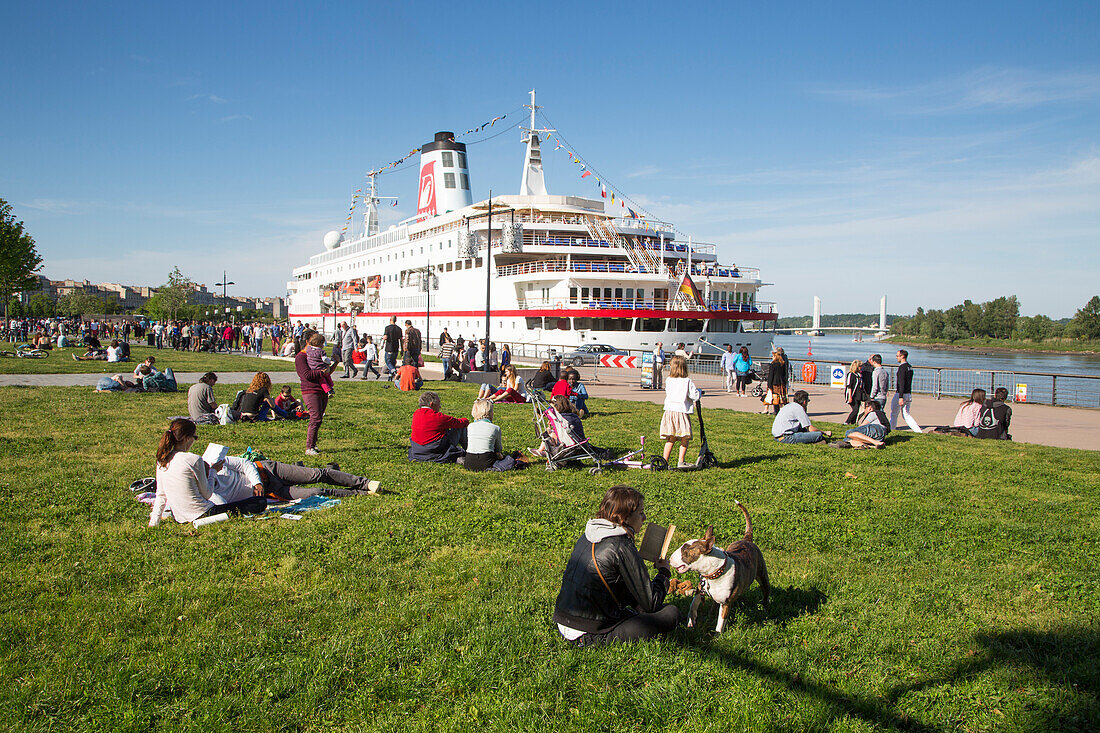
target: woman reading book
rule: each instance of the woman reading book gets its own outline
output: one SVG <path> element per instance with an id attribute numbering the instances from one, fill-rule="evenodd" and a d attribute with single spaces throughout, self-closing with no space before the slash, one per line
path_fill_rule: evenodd
<path id="1" fill-rule="evenodd" d="M 635 488 L 619 485 L 609 489 L 602 501 L 596 518 L 588 522 L 569 559 L 553 615 L 562 637 L 578 646 L 600 645 L 615 641 L 634 641 L 666 634 L 678 625 L 680 613 L 676 606 L 664 603 L 671 575 L 667 559 L 655 559 L 656 576 L 651 579 L 633 539 L 645 522 L 644 498 Z"/>

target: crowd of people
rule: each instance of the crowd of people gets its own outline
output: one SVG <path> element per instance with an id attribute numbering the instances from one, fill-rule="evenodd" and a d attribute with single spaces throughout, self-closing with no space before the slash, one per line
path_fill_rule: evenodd
<path id="1" fill-rule="evenodd" d="M 360 337 L 353 326 L 343 327 L 330 353 L 323 335 L 309 328 L 289 329 L 288 340 L 300 386 L 301 400 L 285 385 L 275 397 L 269 375 L 259 371 L 230 405 L 217 405 L 214 390 L 218 375 L 209 371 L 188 390 L 189 417 L 174 418 L 161 438 L 155 457 L 158 502 L 180 523 L 229 514 L 254 514 L 264 511 L 269 503 L 318 495 L 353 496 L 378 492 L 378 482 L 341 471 L 335 463 L 319 469 L 264 459 L 254 460 L 228 456 L 210 463 L 190 451 L 197 439 L 197 426 L 223 423 L 226 407 L 234 420 L 307 419 L 306 455 L 315 456 L 326 409 L 335 390 L 333 375 L 342 363 L 345 378 L 369 378 L 379 364 L 405 390 L 421 389 L 424 341 L 410 323 L 401 329 L 392 318 L 378 350 L 371 336 Z M 610 488 L 569 556 L 552 616 L 563 639 L 580 647 L 655 637 L 669 633 L 680 621 L 679 608 L 665 602 L 671 575 L 667 560 L 654 561 L 652 576 L 635 547 L 635 539 L 645 522 L 645 499 L 636 489 L 621 485 Z M 564 423 L 583 441 L 590 397 L 576 368 L 565 368 L 555 375 L 552 363 L 543 362 L 528 380 L 519 375 L 506 346 L 507 362 L 496 364 L 500 385 L 482 384 L 466 418 L 446 413 L 439 392 L 421 390 L 409 425 L 409 461 L 458 464 L 469 471 L 510 471 L 526 467 L 528 460 L 520 451 L 506 452 L 502 427 L 494 422 L 495 406 L 526 403 L 536 391 L 546 396 Z M 853 448 L 882 448 L 899 415 L 914 432 L 923 432 L 912 415 L 912 371 L 905 350 L 898 350 L 898 373 L 893 385 L 879 355 L 850 364 L 844 393 L 852 426 L 841 443 Z M 664 407 L 659 427 L 666 462 L 678 448 L 678 466 L 687 467 L 686 452 L 693 437 L 692 416 L 703 394 L 689 374 L 689 354 L 680 350 L 667 357 Z M 811 395 L 801 388 L 788 395 L 789 369 L 783 349 L 777 349 L 765 368 L 765 382 L 774 399 L 765 401 L 775 412 L 771 435 L 785 445 L 825 442 L 832 434 L 815 426 L 807 413 Z M 1005 389 L 996 390 L 991 400 L 978 388 L 959 408 L 955 426 L 977 437 L 999 437 L 982 434 L 983 416 L 992 409 L 1006 433 L 1012 417 Z M 755 366 L 747 352 L 728 349 L 721 362 L 727 392 L 743 394 Z M 445 361 L 465 360 L 466 343 L 443 336 L 439 353 Z M 136 367 L 135 378 L 146 379 L 156 368 L 153 356 Z M 537 456 L 547 451 L 545 443 L 529 452 Z M 451 364 L 444 364 L 444 378 L 452 373 Z"/>

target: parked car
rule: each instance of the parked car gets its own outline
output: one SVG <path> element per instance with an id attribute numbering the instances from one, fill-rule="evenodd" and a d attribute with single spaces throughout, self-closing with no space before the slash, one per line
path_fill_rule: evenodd
<path id="1" fill-rule="evenodd" d="M 629 352 L 604 344 L 585 344 L 572 351 L 567 352 L 563 354 L 562 359 L 563 363 L 570 364 L 578 367 L 587 364 L 595 364 L 602 356 L 609 355 L 617 355 L 626 356 Z"/>

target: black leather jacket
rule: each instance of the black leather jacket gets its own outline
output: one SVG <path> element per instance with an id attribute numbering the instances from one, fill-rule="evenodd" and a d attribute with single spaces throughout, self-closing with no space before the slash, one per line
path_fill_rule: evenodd
<path id="1" fill-rule="evenodd" d="M 668 590 L 670 572 L 666 569 L 660 569 L 652 581 L 630 535 L 618 535 L 604 538 L 593 544 L 583 534 L 577 542 L 568 561 L 553 615 L 554 622 L 588 633 L 604 633 L 634 613 L 628 607 L 640 612 L 654 612 L 661 607 Z M 596 562 L 612 593 L 608 593 L 593 563 L 593 547 Z"/>

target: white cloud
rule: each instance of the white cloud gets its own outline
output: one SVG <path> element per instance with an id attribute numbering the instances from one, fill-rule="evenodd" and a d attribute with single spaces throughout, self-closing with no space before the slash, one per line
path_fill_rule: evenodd
<path id="1" fill-rule="evenodd" d="M 187 101 L 204 100 L 216 104 L 225 104 L 228 100 L 217 95 L 206 93 L 201 93 L 199 94 L 194 94 L 187 97 Z"/>
<path id="2" fill-rule="evenodd" d="M 911 114 L 935 114 L 989 110 L 1023 109 L 1056 102 L 1078 102 L 1100 98 L 1100 73 L 1089 71 L 1069 71 L 1045 73 L 1027 69 L 990 67 L 986 66 L 955 76 L 908 86 L 862 86 L 822 88 L 815 90 L 818 94 L 852 102 L 880 104 Z"/>

